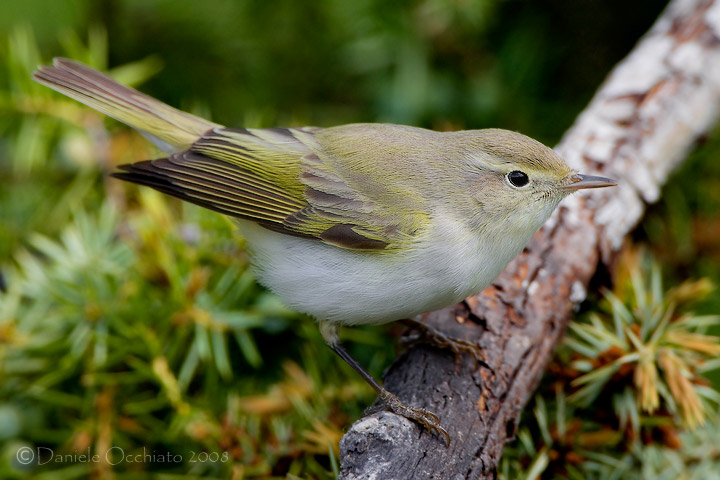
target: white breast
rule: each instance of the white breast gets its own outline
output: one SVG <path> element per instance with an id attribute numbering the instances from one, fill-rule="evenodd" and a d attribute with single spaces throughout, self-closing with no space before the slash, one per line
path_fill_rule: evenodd
<path id="1" fill-rule="evenodd" d="M 519 253 L 529 238 L 517 238 L 513 241 L 473 235 L 457 222 L 443 220 L 436 222 L 437 230 L 431 243 L 419 245 L 407 252 L 395 252 L 382 255 L 375 252 L 354 251 L 328 245 L 316 240 L 300 238 L 273 232 L 247 221 L 239 221 L 239 227 L 250 248 L 254 270 L 260 281 L 283 299 L 288 306 L 318 319 L 348 324 L 383 323 L 413 316 L 453 304 L 479 291 L 491 282 L 514 256 Z"/>

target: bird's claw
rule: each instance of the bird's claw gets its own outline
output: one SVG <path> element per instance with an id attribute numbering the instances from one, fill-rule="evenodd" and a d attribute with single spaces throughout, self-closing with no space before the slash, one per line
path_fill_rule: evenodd
<path id="1" fill-rule="evenodd" d="M 413 328 L 423 331 L 421 337 L 411 338 L 410 343 L 422 341 L 436 346 L 440 348 L 446 348 L 453 352 L 457 362 L 461 361 L 461 354 L 469 354 L 473 359 L 475 363 L 475 369 L 481 366 L 487 368 L 491 368 L 485 361 L 481 350 L 479 346 L 471 342 L 452 337 L 433 327 L 425 323 L 414 320 L 407 320 L 404 322 Z"/>
<path id="2" fill-rule="evenodd" d="M 450 437 L 447 431 L 441 425 L 439 419 L 436 414 L 422 407 L 412 407 L 402 402 L 398 397 L 386 390 L 379 394 L 381 404 L 370 408 L 366 413 L 373 413 L 384 408 L 389 410 L 396 414 L 417 422 L 424 426 L 429 431 L 441 435 L 445 438 L 448 447 L 450 444 Z"/>

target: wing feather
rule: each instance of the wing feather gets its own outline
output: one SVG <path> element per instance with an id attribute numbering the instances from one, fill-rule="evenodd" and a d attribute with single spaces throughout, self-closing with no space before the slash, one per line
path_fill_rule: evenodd
<path id="1" fill-rule="evenodd" d="M 262 223 L 270 222 L 282 225 L 283 219 L 304 207 L 306 203 L 278 194 L 276 187 L 243 171 L 237 167 L 233 167 L 231 175 L 226 175 L 229 169 L 221 161 L 197 155 L 190 152 L 183 152 L 169 157 L 121 166 L 121 172 L 113 173 L 114 177 L 151 187 L 173 196 L 221 213 Z M 252 179 L 247 183 L 246 178 Z"/>
<path id="2" fill-rule="evenodd" d="M 381 124 L 357 124 L 327 129 L 309 128 L 229 129 L 179 110 L 123 85 L 85 65 L 65 59 L 55 59 L 53 66 L 41 67 L 34 74 L 35 80 L 137 129 L 170 155 L 165 158 L 122 166 L 113 176 L 151 187 L 168 194 L 225 214 L 253 221 L 279 232 L 313 238 L 348 249 L 374 250 L 398 247 L 415 235 L 423 221 L 422 195 L 407 188 L 405 179 L 417 165 L 407 156 L 417 155 L 414 147 L 426 141 L 433 134 L 418 129 Z M 376 182 L 378 166 L 386 177 Z"/>
<path id="3" fill-rule="evenodd" d="M 189 150 L 159 159 L 121 166 L 115 177 L 151 187 L 170 195 L 224 214 L 253 221 L 277 232 L 316 239 L 343 248 L 361 250 L 383 250 L 397 248 L 413 238 L 422 219 L 417 218 L 417 211 L 407 207 L 409 200 L 398 195 L 389 198 L 397 204 L 389 204 L 387 198 L 375 194 L 386 187 L 369 184 L 366 176 L 328 154 L 314 135 L 319 129 L 308 128 L 244 129 L 215 128 L 195 142 Z"/>

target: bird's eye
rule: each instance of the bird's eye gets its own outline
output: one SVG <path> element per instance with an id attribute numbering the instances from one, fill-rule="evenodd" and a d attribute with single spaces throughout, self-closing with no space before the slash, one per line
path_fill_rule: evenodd
<path id="1" fill-rule="evenodd" d="M 510 184 L 516 187 L 523 187 L 529 183 L 529 178 L 527 174 L 523 172 L 515 170 L 517 171 L 512 171 L 508 173 L 506 177 Z"/>

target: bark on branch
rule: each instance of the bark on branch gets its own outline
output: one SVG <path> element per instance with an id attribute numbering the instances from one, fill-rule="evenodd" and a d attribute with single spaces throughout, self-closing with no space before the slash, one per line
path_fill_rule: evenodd
<path id="1" fill-rule="evenodd" d="M 341 479 L 472 478 L 494 478 L 505 441 L 513 436 L 518 419 L 564 331 L 573 308 L 585 299 L 587 285 L 601 262 L 609 262 L 627 234 L 641 220 L 646 204 L 657 200 L 669 173 L 681 163 L 699 138 L 715 124 L 720 108 L 720 0 L 674 0 L 627 58 L 618 64 L 556 149 L 572 167 L 584 173 L 598 173 L 619 180 L 620 186 L 576 195 L 565 202 L 524 251 L 489 288 L 461 304 L 425 315 L 424 320 L 450 335 L 479 345 L 490 368 L 476 368 L 469 357 L 458 363 L 450 352 L 417 345 L 398 358 L 385 377 L 385 386 L 411 405 L 423 406 L 437 413 L 453 439 L 448 449 L 440 438 L 425 431 L 414 423 L 390 413 L 378 413 L 355 422 L 341 442 Z"/>

